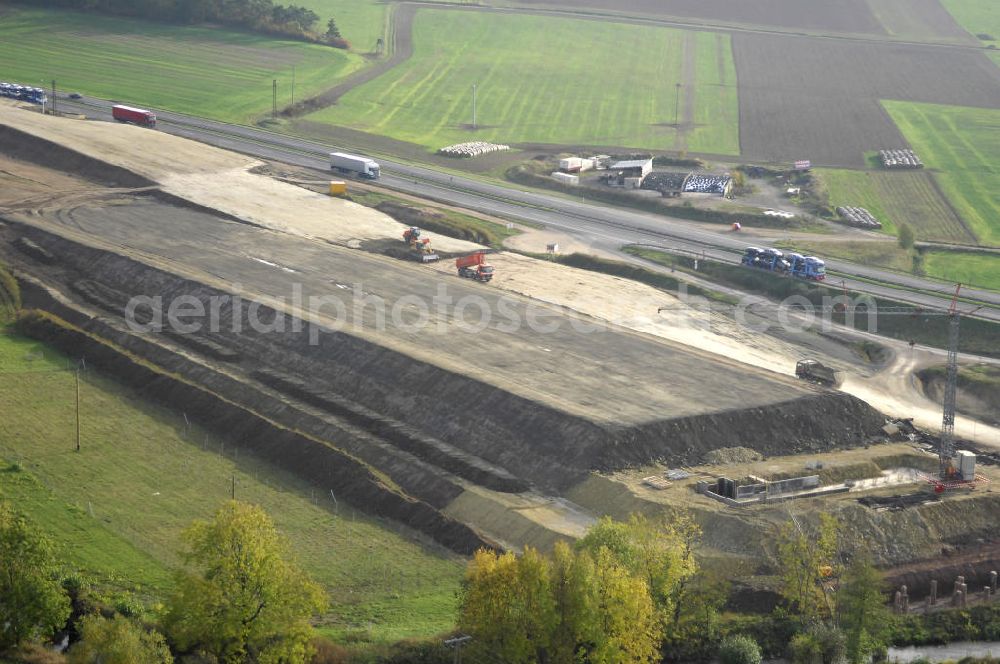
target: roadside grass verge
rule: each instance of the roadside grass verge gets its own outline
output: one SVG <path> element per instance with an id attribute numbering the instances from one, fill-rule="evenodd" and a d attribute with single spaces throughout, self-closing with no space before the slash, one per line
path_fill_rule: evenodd
<path id="1" fill-rule="evenodd" d="M 414 17 L 414 56 L 382 76 L 345 94 L 337 104 L 308 116 L 311 121 L 340 125 L 437 149 L 453 143 L 480 140 L 509 144 L 531 143 L 635 147 L 646 149 L 674 149 L 677 130 L 674 123 L 676 84 L 683 83 L 681 70 L 685 30 L 551 17 L 423 9 Z M 688 150 L 739 154 L 739 116 L 734 65 L 727 38 L 720 50 L 715 33 L 698 32 L 697 69 L 707 78 L 696 82 L 696 117 L 700 125 L 688 136 Z M 472 129 L 472 85 L 477 85 L 477 129 Z M 621 44 L 628 44 L 629 58 L 621 58 Z"/>
<path id="2" fill-rule="evenodd" d="M 945 251 L 932 251 L 924 252 L 924 266 L 927 274 L 950 281 L 980 288 L 1000 291 L 1000 254 Z"/>
<path id="3" fill-rule="evenodd" d="M 453 627 L 455 596 L 464 567 L 461 559 L 421 540 L 399 526 L 371 518 L 335 501 L 301 480 L 185 422 L 183 414 L 145 403 L 133 392 L 91 370 L 81 373 L 81 452 L 75 452 L 75 371 L 65 371 L 71 360 L 38 343 L 9 333 L 0 335 L 0 437 L 0 456 L 35 477 L 57 505 L 48 509 L 26 502 L 28 515 L 48 530 L 61 528 L 59 505 L 69 505 L 69 515 L 108 532 L 94 540 L 121 541 L 117 547 L 128 554 L 117 568 L 110 554 L 106 563 L 85 551 L 77 561 L 119 585 L 124 580 L 158 589 L 163 582 L 158 571 L 178 565 L 178 534 L 195 518 L 207 518 L 231 493 L 235 477 L 237 498 L 261 505 L 290 539 L 300 562 L 329 592 L 332 608 L 320 627 L 334 635 L 364 629 L 367 639 L 378 641 L 435 634 Z M 130 560 L 148 560 L 133 579 Z"/>
<path id="4" fill-rule="evenodd" d="M 958 213 L 983 245 L 1000 246 L 1000 199 L 995 195 L 1000 187 L 1000 167 L 995 156 L 1000 153 L 1000 110 L 958 107 L 883 100 L 883 105 L 914 149 L 929 169 L 933 169 L 933 176 Z"/>
<path id="5" fill-rule="evenodd" d="M 499 248 L 507 238 L 520 234 L 521 231 L 448 208 L 424 205 L 399 197 L 372 191 L 353 191 L 348 195 L 352 201 L 380 210 L 399 222 L 450 237 L 476 242 L 494 248 Z"/>
<path id="6" fill-rule="evenodd" d="M 694 270 L 691 258 L 640 247 L 633 246 L 624 248 L 629 253 L 679 270 L 696 274 L 702 278 L 735 289 L 781 301 L 791 297 L 803 298 L 816 307 L 827 306 L 831 300 L 845 294 L 842 289 L 735 265 L 708 260 L 699 260 L 698 271 Z M 949 320 L 944 316 L 930 316 L 917 313 L 910 315 L 884 315 L 876 317 L 874 330 L 869 324 L 869 316 L 861 313 L 846 321 L 843 313 L 830 313 L 832 322 L 849 324 L 857 329 L 900 340 L 941 348 L 947 348 Z M 966 317 L 961 322 L 961 352 L 1000 358 L 1000 347 L 996 344 L 1000 335 L 1000 325 L 985 320 Z M 846 294 L 852 298 L 861 297 L 874 302 L 877 307 L 912 306 L 905 303 L 865 295 L 852 291 Z"/>
<path id="7" fill-rule="evenodd" d="M 171 25 L 132 19 L 92 15 L 73 11 L 18 8 L 10 11 L 0 22 L 0 59 L 4 64 L 3 79 L 46 88 L 54 78 L 60 91 L 74 91 L 99 97 L 209 117 L 219 120 L 246 123 L 271 110 L 272 80 L 278 79 L 279 105 L 290 102 L 293 67 L 296 99 L 318 94 L 363 65 L 362 57 L 338 49 L 217 28 Z"/>

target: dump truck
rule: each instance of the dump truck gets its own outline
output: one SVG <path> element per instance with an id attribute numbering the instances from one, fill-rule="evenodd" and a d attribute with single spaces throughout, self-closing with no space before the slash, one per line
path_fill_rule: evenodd
<path id="1" fill-rule="evenodd" d="M 421 238 L 421 228 L 413 226 L 407 229 L 403 234 L 403 239 L 410 251 L 411 257 L 419 262 L 426 263 L 436 261 L 440 259 L 439 255 L 434 252 L 431 246 L 429 238 Z"/>
<path id="2" fill-rule="evenodd" d="M 147 110 L 121 105 L 114 105 L 112 108 L 112 115 L 114 119 L 120 122 L 130 123 L 148 127 L 155 127 L 157 119 L 155 114 Z"/>
<path id="3" fill-rule="evenodd" d="M 378 163 L 371 159 L 364 157 L 340 152 L 330 153 L 331 169 L 342 173 L 353 174 L 373 180 L 379 178 L 380 174 L 380 168 Z"/>
<path id="4" fill-rule="evenodd" d="M 493 278 L 494 272 L 494 268 L 486 262 L 486 251 L 478 251 L 468 256 L 460 257 L 455 261 L 459 276 L 466 278 L 470 278 L 484 283 L 489 281 Z"/>
<path id="5" fill-rule="evenodd" d="M 829 386 L 833 386 L 837 384 L 837 378 L 836 373 L 832 368 L 828 367 L 813 359 L 804 359 L 797 362 L 795 372 L 797 377 L 806 380 Z"/>

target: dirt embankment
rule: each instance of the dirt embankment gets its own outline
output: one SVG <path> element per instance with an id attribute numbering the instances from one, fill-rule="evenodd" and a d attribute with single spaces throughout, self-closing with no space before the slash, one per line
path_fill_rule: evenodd
<path id="1" fill-rule="evenodd" d="M 375 414 L 389 422 L 406 422 L 406 428 L 388 425 L 390 431 L 413 430 L 404 447 L 429 463 L 499 491 L 518 488 L 511 476 L 557 492 L 582 480 L 592 469 L 615 469 L 656 460 L 678 463 L 695 463 L 710 449 L 745 444 L 769 455 L 788 451 L 790 445 L 803 450 L 817 450 L 861 442 L 877 432 L 883 420 L 875 411 L 845 395 L 827 393 L 762 408 L 733 409 L 689 418 L 663 418 L 633 427 L 593 421 L 479 380 L 475 375 L 458 374 L 346 332 L 322 331 L 316 343 L 311 342 L 313 327 L 288 325 L 283 333 L 254 331 L 246 306 L 235 317 L 231 302 L 225 300 L 220 309 L 220 321 L 240 320 L 239 331 L 224 323 L 218 331 L 203 330 L 193 338 L 240 352 L 247 377 L 261 369 L 301 378 L 300 393 L 325 396 L 317 407 L 330 414 L 330 404 L 346 400 L 363 419 Z M 26 226 L 17 228 L 58 258 L 69 284 L 83 280 L 114 290 L 118 284 L 129 284 L 132 293 L 164 297 L 193 296 L 205 302 L 206 311 L 223 293 L 109 252 L 95 250 Z M 122 295 L 110 305 L 96 305 L 121 315 Z M 259 319 L 272 321 L 275 311 L 262 306 Z M 359 445 L 355 454 L 363 454 L 366 447 Z M 92 296 L 102 288 L 89 286 Z M 355 422 L 354 429 L 371 429 Z"/>
<path id="2" fill-rule="evenodd" d="M 155 182 L 131 171 L 99 160 L 54 142 L 32 135 L 9 126 L 0 124 L 0 152 L 13 159 L 67 172 L 89 181 L 109 187 L 127 187 L 136 188 L 154 186 Z"/>
<path id="3" fill-rule="evenodd" d="M 959 411 L 993 426 L 1000 426 L 1000 366 L 979 365 L 972 367 L 961 367 L 958 378 L 957 407 Z M 945 389 L 945 371 L 943 367 L 932 367 L 917 372 L 926 396 L 938 403 L 942 403 Z"/>

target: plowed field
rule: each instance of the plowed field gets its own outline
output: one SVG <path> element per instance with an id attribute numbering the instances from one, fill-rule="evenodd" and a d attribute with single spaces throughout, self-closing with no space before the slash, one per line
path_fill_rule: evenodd
<path id="1" fill-rule="evenodd" d="M 811 159 L 815 164 L 863 168 L 865 151 L 906 146 L 906 141 L 881 105 L 879 100 L 906 100 L 1000 109 L 1000 71 L 981 53 L 959 49 L 736 32 L 732 37 L 739 84 L 741 149 L 748 159 L 773 160 Z"/>

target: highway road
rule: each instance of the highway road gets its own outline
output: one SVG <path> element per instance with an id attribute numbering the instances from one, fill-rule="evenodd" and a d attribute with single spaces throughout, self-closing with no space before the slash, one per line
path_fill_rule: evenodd
<path id="1" fill-rule="evenodd" d="M 725 261 L 736 261 L 749 240 L 725 231 L 707 230 L 703 224 L 538 192 L 523 190 L 378 157 L 382 172 L 379 184 L 390 189 L 512 220 L 539 225 L 568 234 L 589 246 L 617 253 L 624 244 L 656 245 L 675 251 L 690 252 Z M 159 130 L 257 157 L 324 171 L 329 171 L 328 152 L 353 149 L 349 146 L 335 146 L 252 127 L 230 124 L 171 112 L 152 109 L 157 113 Z M 831 280 L 839 286 L 842 279 L 847 288 L 924 307 L 945 308 L 949 306 L 954 286 L 933 280 L 839 260 L 826 260 Z M 93 98 L 70 99 L 59 96 L 58 110 L 80 113 L 92 118 L 110 120 L 112 102 Z M 974 313 L 978 317 L 1000 321 L 1000 293 L 974 289 L 963 289 L 963 298 L 983 307 Z"/>

